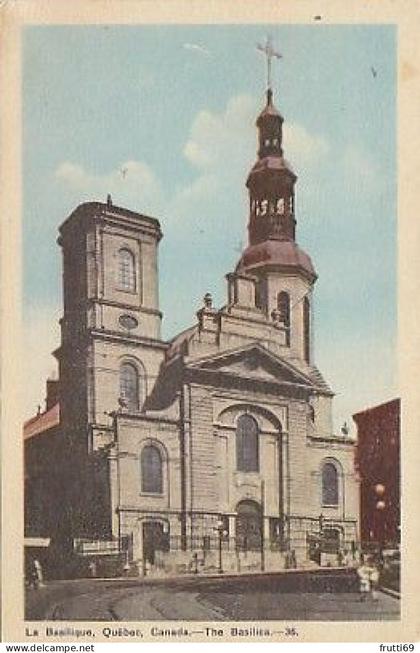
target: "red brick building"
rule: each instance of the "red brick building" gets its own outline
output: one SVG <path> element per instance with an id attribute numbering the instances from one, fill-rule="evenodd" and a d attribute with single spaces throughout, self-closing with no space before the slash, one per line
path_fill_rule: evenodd
<path id="1" fill-rule="evenodd" d="M 59 502 L 61 491 L 61 456 L 62 440 L 60 436 L 60 408 L 58 394 L 59 381 L 47 380 L 47 388 L 46 407 L 44 412 L 39 411 L 37 415 L 26 421 L 23 428 L 25 475 L 25 538 L 50 538 L 57 528 L 58 515 L 56 502 Z"/>
<path id="2" fill-rule="evenodd" d="M 353 418 L 357 426 L 358 434 L 358 441 L 356 459 L 356 464 L 360 477 L 360 506 L 361 536 L 362 542 L 368 543 L 373 541 L 391 545 L 399 542 L 400 533 L 399 529 L 400 525 L 400 399 L 396 399 L 354 414 Z"/>

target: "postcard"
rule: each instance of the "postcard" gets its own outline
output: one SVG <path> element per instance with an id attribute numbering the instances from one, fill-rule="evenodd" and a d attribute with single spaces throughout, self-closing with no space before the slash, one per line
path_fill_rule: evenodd
<path id="1" fill-rule="evenodd" d="M 3 640 L 39 642 L 166 642 L 417 641 L 419 632 L 417 597 L 418 483 L 418 275 L 417 171 L 419 167 L 419 10 L 415 2 L 352 3 L 263 3 L 180 2 L 152 4 L 141 2 L 23 3 L 3 4 L 2 215 L 2 316 Z"/>

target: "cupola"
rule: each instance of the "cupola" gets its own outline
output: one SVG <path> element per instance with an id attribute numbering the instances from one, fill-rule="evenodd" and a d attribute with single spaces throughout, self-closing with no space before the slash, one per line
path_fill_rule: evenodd
<path id="1" fill-rule="evenodd" d="M 246 184 L 249 190 L 250 205 L 249 234 L 250 246 L 270 239 L 292 241 L 295 239 L 294 186 L 297 178 L 290 166 L 283 157 L 282 140 L 282 133 L 283 117 L 273 104 L 273 93 L 270 87 L 266 95 L 266 105 L 258 117 L 256 122 L 259 144 L 257 160 L 250 172 Z"/>

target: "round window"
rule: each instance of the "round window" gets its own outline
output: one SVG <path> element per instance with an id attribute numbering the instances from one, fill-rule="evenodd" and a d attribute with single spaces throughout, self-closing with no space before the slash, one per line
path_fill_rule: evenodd
<path id="1" fill-rule="evenodd" d="M 132 316 L 128 315 L 121 315 L 119 318 L 119 322 L 121 326 L 129 330 L 136 328 L 138 326 L 138 322 L 136 318 Z"/>

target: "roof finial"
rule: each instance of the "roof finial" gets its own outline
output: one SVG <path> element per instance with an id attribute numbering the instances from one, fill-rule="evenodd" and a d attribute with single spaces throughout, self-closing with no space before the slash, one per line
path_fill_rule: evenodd
<path id="1" fill-rule="evenodd" d="M 257 44 L 257 50 L 265 54 L 267 63 L 267 96 L 269 101 L 268 93 L 271 89 L 271 61 L 273 57 L 278 59 L 282 58 L 282 54 L 275 50 L 272 43 L 271 37 L 267 35 L 265 45 Z"/>

